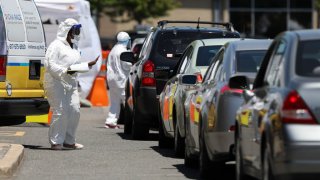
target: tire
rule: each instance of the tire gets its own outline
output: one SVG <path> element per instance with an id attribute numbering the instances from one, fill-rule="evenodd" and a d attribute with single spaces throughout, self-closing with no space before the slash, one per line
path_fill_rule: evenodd
<path id="1" fill-rule="evenodd" d="M 189 147 L 187 142 L 188 142 L 189 139 L 190 141 L 190 129 L 187 123 L 186 124 L 186 131 L 185 144 L 185 148 L 184 163 L 186 167 L 194 168 L 198 167 L 199 163 L 199 158 L 194 155 L 192 155 L 189 148 L 187 147 Z"/>
<path id="2" fill-rule="evenodd" d="M 185 149 L 185 138 L 181 137 L 179 129 L 177 124 L 175 125 L 174 140 L 174 147 L 175 155 L 178 157 L 182 157 L 180 158 L 184 157 Z"/>
<path id="3" fill-rule="evenodd" d="M 244 180 L 248 179 L 244 174 L 243 166 L 243 162 L 242 155 L 241 146 L 239 142 L 239 138 L 237 134 L 235 143 L 236 147 L 236 180 Z"/>
<path id="4" fill-rule="evenodd" d="M 119 118 L 117 122 L 117 124 L 124 124 L 125 118 L 125 110 L 123 105 L 121 103 L 120 107 L 120 111 Z"/>
<path id="5" fill-rule="evenodd" d="M 136 121 L 143 118 L 140 112 L 134 106 L 133 117 L 132 125 L 132 129 L 131 136 L 132 134 L 132 139 L 137 140 L 144 140 L 148 138 L 149 130 L 150 129 L 146 126 L 140 124 Z"/>
<path id="6" fill-rule="evenodd" d="M 200 140 L 200 161 L 199 165 L 200 169 L 200 174 L 201 178 L 206 179 L 212 179 L 213 177 L 217 178 L 217 175 L 219 179 L 221 175 L 221 170 L 223 170 L 224 164 L 219 162 L 212 162 L 209 158 L 203 135 L 201 135 Z M 202 131 L 201 133 L 203 133 Z"/>
<path id="7" fill-rule="evenodd" d="M 186 167 L 195 168 L 197 168 L 199 164 L 199 160 L 194 157 L 190 156 L 190 152 L 189 154 L 188 149 L 186 146 L 185 151 L 184 163 Z"/>
<path id="8" fill-rule="evenodd" d="M 0 126 L 9 126 L 18 125 L 26 122 L 26 117 L 24 116 L 0 116 Z"/>
<path id="9" fill-rule="evenodd" d="M 130 111 L 131 111 L 127 103 L 125 103 L 124 114 L 125 115 L 124 120 L 124 134 L 131 134 L 132 132 L 132 115 Z"/>
<path id="10" fill-rule="evenodd" d="M 269 151 L 266 145 L 263 146 L 267 148 L 264 148 L 263 154 L 262 171 L 262 180 L 273 180 L 275 179 L 272 172 L 269 159 Z"/>
<path id="11" fill-rule="evenodd" d="M 158 144 L 159 148 L 173 148 L 174 144 L 174 140 L 171 138 L 166 137 L 164 132 L 163 125 L 163 120 L 160 113 L 160 107 L 158 111 L 159 127 L 159 139 Z"/>

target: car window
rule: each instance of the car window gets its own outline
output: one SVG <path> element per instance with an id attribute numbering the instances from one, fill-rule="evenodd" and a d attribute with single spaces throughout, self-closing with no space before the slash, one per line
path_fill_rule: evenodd
<path id="1" fill-rule="evenodd" d="M 273 41 L 269 47 L 264 58 L 263 59 L 261 63 L 261 65 L 254 81 L 253 85 L 253 89 L 256 89 L 264 86 L 265 85 L 264 80 L 265 75 L 268 67 L 268 65 L 273 53 L 275 50 L 277 43 L 276 41 Z"/>
<path id="2" fill-rule="evenodd" d="M 286 41 L 284 40 L 280 40 L 277 46 L 269 64 L 266 75 L 265 76 L 265 82 L 269 84 L 267 85 L 274 86 L 278 86 L 279 84 L 280 79 L 279 74 L 284 57 L 285 52 L 287 45 Z"/>
<path id="3" fill-rule="evenodd" d="M 172 30 L 174 31 L 170 31 L 162 32 L 158 38 L 157 43 L 156 50 L 158 54 L 166 58 L 169 58 L 174 60 L 178 60 L 177 55 L 182 53 L 188 45 L 189 44 L 196 39 L 205 39 L 221 37 L 221 34 L 217 35 L 217 33 L 206 32 L 194 31 L 187 31 Z"/>
<path id="4" fill-rule="evenodd" d="M 151 39 L 154 33 L 152 32 L 150 32 L 145 41 L 143 44 L 142 48 L 141 49 L 140 56 L 139 54 L 139 59 L 142 58 L 144 58 L 146 55 L 147 50 L 150 45 L 151 47 L 152 42 L 151 44 Z"/>
<path id="5" fill-rule="evenodd" d="M 320 45 L 320 41 L 318 40 L 315 40 L 311 41 L 304 41 L 299 43 L 298 48 L 296 63 L 296 73 L 301 76 L 316 77 L 320 77 L 320 48 L 319 50 Z"/>
<path id="6" fill-rule="evenodd" d="M 190 58 L 192 54 L 193 47 L 191 45 L 185 52 L 182 58 L 182 61 L 178 69 L 178 74 L 180 74 L 184 73 L 185 70 L 189 61 L 190 61 Z"/>
<path id="7" fill-rule="evenodd" d="M 7 52 L 6 39 L 5 26 L 3 16 L 2 10 L 0 7 L 0 55 L 5 55 Z"/>
<path id="8" fill-rule="evenodd" d="M 205 46 L 199 47 L 197 56 L 196 61 L 196 66 L 208 66 L 210 64 L 210 60 L 215 56 L 221 47 L 220 45 L 215 45 L 217 46 Z"/>
<path id="9" fill-rule="evenodd" d="M 221 50 L 218 55 L 217 58 L 217 62 L 214 67 L 210 76 L 210 80 L 214 79 L 217 80 L 215 77 L 216 77 L 216 75 L 221 69 L 218 68 L 221 67 L 222 62 L 223 60 L 224 54 L 224 50 Z"/>
<path id="10" fill-rule="evenodd" d="M 213 59 L 212 57 L 212 59 L 208 68 L 204 75 L 204 78 L 203 82 L 207 81 L 209 78 L 212 71 L 214 67 L 216 62 L 214 57 Z"/>
<path id="11" fill-rule="evenodd" d="M 239 72 L 252 72 L 256 73 L 259 70 L 262 60 L 266 53 L 266 50 L 246 50 L 244 51 L 237 51 L 236 54 L 236 71 Z"/>

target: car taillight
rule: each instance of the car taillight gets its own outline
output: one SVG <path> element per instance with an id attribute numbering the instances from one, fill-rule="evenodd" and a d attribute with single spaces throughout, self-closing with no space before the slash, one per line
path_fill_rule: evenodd
<path id="1" fill-rule="evenodd" d="M 222 94 L 228 91 L 235 93 L 242 94 L 243 90 L 241 89 L 232 89 L 227 85 L 226 85 L 222 87 L 220 91 L 221 95 Z"/>
<path id="2" fill-rule="evenodd" d="M 282 121 L 285 123 L 289 123 L 308 124 L 316 124 L 316 122 L 314 118 L 306 104 L 299 94 L 295 91 L 291 91 L 286 98 L 283 104 L 282 111 Z"/>
<path id="3" fill-rule="evenodd" d="M 202 79 L 202 74 L 199 72 L 194 74 L 197 76 L 197 82 L 200 83 L 202 82 L 203 78 Z"/>
<path id="4" fill-rule="evenodd" d="M 142 85 L 145 86 L 154 86 L 156 85 L 156 81 L 154 77 L 154 72 L 155 68 L 154 67 L 154 63 L 152 61 L 148 60 L 148 62 L 147 60 L 143 66 L 142 75 Z"/>
<path id="5" fill-rule="evenodd" d="M 5 81 L 6 73 L 6 69 L 7 57 L 5 56 L 0 56 L 0 81 Z"/>

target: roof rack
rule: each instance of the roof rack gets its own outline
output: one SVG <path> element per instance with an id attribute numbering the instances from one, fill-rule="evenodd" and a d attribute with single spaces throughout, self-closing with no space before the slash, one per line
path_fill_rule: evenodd
<path id="1" fill-rule="evenodd" d="M 196 21 L 178 21 L 172 20 L 174 21 L 168 20 L 163 20 L 158 22 L 158 27 L 159 27 L 163 28 L 166 24 L 173 23 L 182 23 L 193 24 L 197 24 L 197 28 L 199 28 L 199 24 L 203 24 L 220 25 L 226 27 L 227 30 L 233 32 L 234 32 L 233 24 L 229 22 L 225 23 L 212 22 L 208 21 L 198 21 L 200 20 Z"/>

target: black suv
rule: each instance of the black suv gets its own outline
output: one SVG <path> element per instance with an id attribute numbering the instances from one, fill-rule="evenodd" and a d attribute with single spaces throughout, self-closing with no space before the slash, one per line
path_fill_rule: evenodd
<path id="1" fill-rule="evenodd" d="M 132 66 L 126 86 L 126 93 L 124 113 L 125 118 L 124 127 L 124 134 L 131 134 L 133 139 L 146 139 L 150 128 L 158 128 L 159 122 L 157 117 L 158 97 L 166 83 L 168 79 L 174 75 L 176 66 L 179 62 L 179 58 L 188 44 L 197 39 L 226 38 L 240 38 L 239 32 L 235 32 L 231 23 L 220 23 L 197 21 L 166 21 L 159 21 L 157 27 L 153 28 L 147 36 L 136 63 Z M 124 53 L 122 57 L 124 61 L 134 62 L 128 53 Z M 178 24 L 196 24 L 196 27 L 184 26 L 168 26 L 168 24 Z M 215 27 L 199 27 L 203 24 L 208 24 Z"/>

